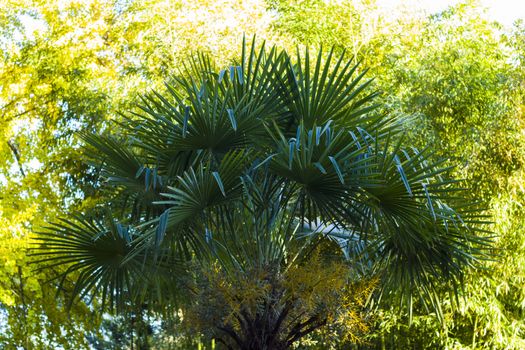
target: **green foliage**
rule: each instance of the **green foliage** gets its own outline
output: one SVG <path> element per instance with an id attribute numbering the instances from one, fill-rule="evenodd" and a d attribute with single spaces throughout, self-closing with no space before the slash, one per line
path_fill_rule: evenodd
<path id="1" fill-rule="evenodd" d="M 193 127 L 198 120 L 198 105 L 186 125 L 186 137 L 168 136 L 167 131 L 185 124 L 185 110 L 170 111 L 193 85 L 188 73 L 178 74 L 183 58 L 197 51 L 209 52 L 220 68 L 231 63 L 243 32 L 258 35 L 289 49 L 297 45 L 335 47 L 330 72 L 344 48 L 362 62 L 361 67 L 370 67 L 368 75 L 376 77 L 374 85 L 382 90 L 380 112 L 360 116 L 375 118 L 383 111 L 401 121 L 408 138 L 403 142 L 421 149 L 430 144 L 434 152 L 427 161 L 445 157 L 458 166 L 448 174 L 467 180 L 463 197 L 480 198 L 492 208 L 499 260 L 485 264 L 488 270 L 464 277 L 459 309 L 453 309 L 454 298 L 439 300 L 445 326 L 439 324 L 415 299 L 411 326 L 408 315 L 388 306 L 393 301 L 385 294 L 384 303 L 372 319 L 377 321 L 369 337 L 370 346 L 436 348 L 523 348 L 523 245 L 523 118 L 524 36 L 523 23 L 518 23 L 511 34 L 485 18 L 477 2 L 465 2 L 431 18 L 405 11 L 399 21 L 380 11 L 375 2 L 361 1 L 156 1 L 6 1 L 0 9 L 0 136 L 0 267 L 0 317 L 7 315 L 0 331 L 0 346 L 22 346 L 45 349 L 68 343 L 80 348 L 87 346 L 81 331 L 98 328 L 98 319 L 86 308 L 76 303 L 66 323 L 65 299 L 55 297 L 53 284 L 44 284 L 54 273 L 27 266 L 33 258 L 25 256 L 31 233 L 70 210 L 106 215 L 97 203 L 106 203 L 121 224 L 89 217 L 86 223 L 110 228 L 107 237 L 81 246 L 87 253 L 112 240 L 123 243 L 119 233 L 139 234 L 142 229 L 125 231 L 129 223 L 159 217 L 167 209 L 151 203 L 166 199 L 160 193 L 172 193 L 166 181 L 187 169 L 184 160 L 174 163 L 173 141 L 187 153 L 195 148 L 244 148 L 256 138 L 265 147 L 280 146 L 280 158 L 273 161 L 273 170 L 306 186 L 306 182 L 337 193 L 350 181 L 338 158 L 320 157 L 318 162 L 304 163 L 301 157 L 318 156 L 321 149 L 304 138 L 299 149 L 290 149 L 286 141 L 296 136 L 296 125 L 274 139 L 249 116 L 256 108 L 241 101 L 244 89 L 228 87 L 239 108 L 217 112 L 218 128 L 210 144 L 209 132 Z M 97 167 L 89 167 L 83 162 L 76 133 L 113 131 L 114 136 L 101 139 L 85 138 L 92 146 L 132 149 L 120 155 L 122 162 L 102 175 L 128 180 L 125 187 L 101 186 Z M 130 110 L 136 94 L 148 87 L 161 91 L 163 81 L 174 73 L 186 88 L 161 94 L 170 102 L 165 104 L 152 94 L 141 105 L 142 128 L 127 131 L 129 135 L 148 140 L 148 144 L 129 143 L 121 134 L 118 111 Z M 316 65 L 311 63 L 296 91 L 289 91 L 290 98 L 299 97 L 290 114 L 315 116 L 330 107 L 307 92 L 306 74 L 315 75 Z M 220 202 L 229 186 L 223 172 L 202 174 Z M 355 147 L 354 140 L 339 134 L 342 125 L 334 124 L 332 151 L 345 142 Z M 136 295 L 149 288 L 155 296 L 165 281 L 156 286 L 137 282 Z M 205 100 L 209 102 L 222 99 L 211 82 Z M 172 115 L 174 119 L 160 122 L 149 112 Z M 308 123 L 300 136 L 325 125 Z M 123 320 L 117 322 L 130 335 L 135 327 Z M 156 231 L 152 228 L 143 244 L 154 244 Z M 394 171 L 397 189 L 403 193 L 405 184 Z M 103 153 L 94 151 L 94 166 L 104 161 Z M 188 184 L 201 176 L 197 170 L 184 178 Z M 195 241 L 183 249 L 185 255 L 201 242 Z M 65 279 L 62 288 L 73 291 L 71 279 Z M 330 179 L 319 183 L 323 170 L 330 172 Z M 169 325 L 173 315 L 162 314 L 163 324 Z M 259 153 L 245 153 L 249 159 L 262 159 Z M 278 128 L 285 126 L 288 115 L 277 121 Z M 197 164 L 209 155 L 191 156 Z M 268 92 L 265 98 L 275 98 L 280 92 Z M 327 202 L 325 196 L 316 196 L 319 203 Z M 433 254 L 420 253 L 433 262 Z M 258 93 L 269 87 L 261 82 Z M 345 112 L 337 117 L 344 125 Z M 342 246 L 351 254 L 354 246 Z M 167 232 L 162 241 L 174 238 Z M 419 187 L 423 202 L 427 194 Z M 337 205 L 324 213 L 338 211 Z M 164 216 L 172 223 L 174 214 Z M 168 325 L 170 335 L 178 332 Z M 328 113 L 321 120 L 334 119 Z M 172 270 L 160 268 L 169 276 Z M 171 338 L 161 340 L 174 345 Z M 222 157 L 225 151 L 212 152 Z M 398 140 L 389 143 L 395 149 Z M 65 271 L 58 265 L 56 273 Z"/>
<path id="2" fill-rule="evenodd" d="M 63 279 L 76 271 L 74 296 L 82 298 L 89 294 L 119 311 L 146 303 L 155 310 L 171 312 L 181 309 L 185 318 L 185 307 L 193 301 L 191 283 L 195 262 L 207 271 L 218 263 L 219 282 L 224 280 L 234 299 L 224 301 L 225 311 L 204 298 L 196 305 L 219 312 L 219 316 L 204 318 L 214 326 L 211 336 L 227 347 L 245 349 L 267 345 L 276 349 L 288 349 L 298 340 L 329 323 L 337 323 L 341 314 L 353 314 L 351 304 L 344 301 L 349 279 L 379 278 L 379 294 L 399 299 L 412 311 L 415 298 L 442 317 L 439 288 L 446 286 L 456 294 L 465 269 L 484 256 L 490 241 L 483 237 L 484 215 L 476 206 L 462 200 L 462 190 L 444 176 L 450 170 L 431 160 L 432 152 L 402 149 L 401 123 L 375 112 L 374 97 L 353 61 L 330 51 L 325 59 L 321 50 L 313 58 L 307 49 L 293 58 L 277 48 L 243 44 L 241 57 L 225 70 L 218 70 L 206 54 L 189 59 L 182 74 L 166 84 L 166 93 L 153 92 L 143 97 L 138 111 L 125 116 L 120 126 L 120 137 L 84 134 L 90 160 L 99 166 L 104 181 L 117 191 L 104 205 L 106 212 L 95 213 L 96 219 L 85 213 L 72 214 L 63 223 L 53 223 L 39 239 L 42 244 L 37 253 L 48 266 L 67 265 Z M 316 246 L 324 246 L 336 240 L 351 267 L 347 270 L 320 266 L 316 274 L 331 268 L 341 282 L 330 291 L 303 283 L 305 294 L 288 284 L 299 277 L 287 274 L 303 265 L 311 265 L 311 255 Z M 231 286 L 247 282 L 260 286 L 248 300 Z"/>
<path id="3" fill-rule="evenodd" d="M 107 120 L 119 119 L 117 111 L 125 109 L 136 92 L 159 85 L 168 73 L 167 67 L 176 67 L 175 62 L 198 48 L 206 48 L 225 58 L 232 43 L 238 42 L 244 28 L 248 32 L 263 32 L 269 20 L 263 3 L 227 1 L 211 5 L 206 2 L 111 1 L 7 1 L 2 2 L 0 10 L 0 140 L 0 253 L 0 308 L 2 316 L 0 346 L 53 349 L 62 343 L 81 348 L 87 347 L 83 332 L 97 330 L 99 318 L 85 307 L 75 307 L 70 315 L 64 310 L 65 300 L 55 297 L 55 284 L 46 284 L 53 274 L 28 265 L 32 258 L 26 256 L 31 234 L 70 208 L 89 210 L 107 194 L 100 190 L 96 172 L 81 160 L 75 133 L 85 130 L 103 130 L 108 127 Z M 228 29 L 214 28 L 217 22 L 226 24 Z M 68 290 L 73 288 L 66 279 L 63 286 Z"/>
<path id="4" fill-rule="evenodd" d="M 501 254 L 500 261 L 487 264 L 488 272 L 468 277 L 463 309 L 458 313 L 451 312 L 448 332 L 449 338 L 443 336 L 442 332 L 435 333 L 443 347 L 468 346 L 472 347 L 523 348 L 520 339 L 523 335 L 521 293 L 521 270 L 515 268 L 523 258 L 523 252 L 518 248 L 522 243 L 520 225 L 522 214 L 513 203 L 521 203 L 519 198 L 523 158 L 522 115 L 516 68 L 512 63 L 505 39 L 499 32 L 498 27 L 482 19 L 473 6 L 463 5 L 430 19 L 419 36 L 415 49 L 419 58 L 402 64 L 395 70 L 401 74 L 393 77 L 393 81 L 402 82 L 398 86 L 401 96 L 400 110 L 405 113 L 415 114 L 426 125 L 422 132 L 424 139 L 440 145 L 441 154 L 454 157 L 461 166 L 458 173 L 467 180 L 474 196 L 482 196 L 493 208 L 496 235 Z M 421 138 L 420 134 L 412 137 L 418 142 Z M 426 339 L 416 335 L 415 339 Z"/>
<path id="5" fill-rule="evenodd" d="M 411 41 L 409 45 L 398 45 L 393 52 L 389 52 L 386 61 L 395 65 L 383 65 L 382 70 L 390 72 L 388 81 L 393 83 L 387 89 L 396 91 L 399 105 L 395 107 L 401 112 L 415 116 L 424 123 L 425 139 L 419 135 L 413 137 L 420 145 L 429 140 L 439 146 L 442 155 L 455 159 L 462 165 L 461 173 L 473 186 L 476 192 L 488 197 L 505 185 L 505 179 L 522 166 L 520 155 L 524 147 L 520 132 L 522 125 L 518 106 L 519 92 L 513 65 L 504 40 L 499 32 L 499 27 L 483 18 L 472 5 L 462 5 L 429 18 L 416 35 L 418 39 Z M 417 57 L 406 59 L 407 50 L 417 52 Z"/>
<path id="6" fill-rule="evenodd" d="M 458 311 L 451 311 L 453 299 L 442 301 L 446 321 L 444 327 L 424 315 L 415 317 L 411 326 L 406 326 L 408 316 L 386 309 L 379 312 L 377 330 L 372 335 L 372 343 L 389 348 L 522 348 L 523 328 L 522 264 L 523 256 L 522 208 L 523 126 L 523 96 L 521 90 L 523 75 L 523 32 L 519 24 L 510 35 L 499 25 L 486 19 L 478 2 L 464 2 L 441 13 L 425 18 L 404 13 L 401 22 L 390 21 L 386 18 L 380 19 L 379 26 L 359 48 L 359 54 L 377 77 L 376 82 L 385 93 L 383 98 L 389 111 L 406 117 L 406 125 L 410 142 L 419 147 L 431 144 L 436 150 L 438 155 L 453 159 L 458 166 L 455 171 L 458 176 L 466 179 L 466 185 L 472 189 L 468 196 L 479 197 L 491 205 L 499 255 L 498 261 L 486 263 L 487 270 L 470 276 L 464 281 L 465 289 Z M 341 23 L 341 18 L 336 9 L 327 17 L 322 10 L 316 19 L 318 28 L 328 27 L 334 23 Z M 304 43 L 317 42 L 316 38 L 304 36 L 300 29 L 289 26 L 287 32 Z M 283 8 L 288 13 L 281 18 L 293 18 L 298 10 Z M 353 24 L 346 24 L 339 31 L 351 30 Z M 348 41 L 344 47 L 355 49 L 355 43 Z M 329 33 L 317 33 L 317 37 L 329 36 L 333 31 Z M 375 9 L 371 7 L 363 17 L 369 16 Z"/>

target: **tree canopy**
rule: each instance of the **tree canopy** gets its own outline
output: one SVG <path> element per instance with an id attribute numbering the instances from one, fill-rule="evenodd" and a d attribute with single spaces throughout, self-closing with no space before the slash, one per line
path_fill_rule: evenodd
<path id="1" fill-rule="evenodd" d="M 238 303 L 211 319 L 213 338 L 232 349 L 287 349 L 308 334 L 348 312 L 338 303 L 353 291 L 347 284 L 375 278 L 379 283 L 378 301 L 383 294 L 407 303 L 410 315 L 414 304 L 420 302 L 441 317 L 439 289 L 448 283 L 457 294 L 465 269 L 487 256 L 485 252 L 490 246 L 483 225 L 486 216 L 476 202 L 461 201 L 463 189 L 446 177 L 449 167 L 442 167 L 442 161 L 431 161 L 433 151 L 403 148 L 402 122 L 376 111 L 375 93 L 366 91 L 371 82 L 353 61 L 331 50 L 324 59 L 322 50 L 312 57 L 308 49 L 292 57 L 276 48 L 257 47 L 255 41 L 249 46 L 243 43 L 242 54 L 236 63 L 220 71 L 208 56 L 200 54 L 183 65 L 185 69 L 166 84 L 166 93 L 153 92 L 142 97 L 137 109 L 120 121 L 119 137 L 85 133 L 82 137 L 89 147 L 87 153 L 93 165 L 99 167 L 102 178 L 116 193 L 103 203 L 106 213 L 70 213 L 41 234 L 42 245 L 35 254 L 50 266 L 66 265 L 65 278 L 78 271 L 73 294 L 82 298 L 90 293 L 118 311 L 126 304 L 157 304 L 167 312 L 187 312 L 177 293 L 185 294 L 186 303 L 194 303 L 193 273 L 201 264 L 206 274 L 215 268 L 229 284 L 245 283 L 257 286 L 224 293 Z M 311 253 L 334 241 L 341 247 L 340 260 L 346 261 L 347 271 L 334 267 L 326 269 L 320 261 L 318 271 L 310 271 L 310 282 L 290 273 L 313 267 Z M 314 275 L 323 273 L 329 278 L 320 292 Z M 221 309 L 204 299 L 198 301 L 199 308 Z M 332 261 L 337 251 L 319 257 Z"/>
<path id="2" fill-rule="evenodd" d="M 174 85 L 174 77 L 188 79 L 183 63 L 200 52 L 211 58 L 217 76 L 223 68 L 240 65 L 238 50 L 244 33 L 293 53 L 298 44 L 303 64 L 305 47 L 309 47 L 312 62 L 323 45 L 323 63 L 333 45 L 333 61 L 343 53 L 361 63 L 356 69 L 357 76 L 367 68 L 366 77 L 375 79 L 365 90 L 382 92 L 373 99 L 379 105 L 372 114 L 383 120 L 388 114 L 399 132 L 388 143 L 396 150 L 401 134 L 406 136 L 399 144 L 412 160 L 411 145 L 421 152 L 427 146 L 434 151 L 427 161 L 431 163 L 448 158 L 446 177 L 464 179 L 463 201 L 481 200 L 492 216 L 496 261 L 483 262 L 484 269 L 464 275 L 458 296 L 444 296 L 442 286 L 438 288 L 440 317 L 425 309 L 423 300 L 413 299 L 412 314 L 399 309 L 395 294 L 383 294 L 381 305 L 370 304 L 368 285 L 379 290 L 382 282 L 367 278 L 364 285 L 345 284 L 368 301 L 363 307 L 361 297 L 352 300 L 357 316 L 352 324 L 365 342 L 359 347 L 480 348 L 523 348 L 523 236 L 522 232 L 523 172 L 522 96 L 524 33 L 522 21 L 508 28 L 487 19 L 478 1 L 466 1 L 433 16 L 407 12 L 394 19 L 381 11 L 374 1 L 213 1 L 89 1 L 26 1 L 5 1 L 0 10 L 0 78 L 0 129 L 1 135 L 0 194 L 0 344 L 9 348 L 55 349 L 59 346 L 87 348 L 89 343 L 105 348 L 140 342 L 166 346 L 188 346 L 180 336 L 180 316 L 154 311 L 154 304 L 130 310 L 125 317 L 111 317 L 92 311 L 101 306 L 99 298 L 73 303 L 73 309 L 66 311 L 80 274 L 73 273 L 61 283 L 65 293 L 56 293 L 58 280 L 48 281 L 66 270 L 62 265 L 47 270 L 27 253 L 35 233 L 73 212 L 95 218 L 132 214 L 135 196 L 125 203 L 120 187 L 107 186 L 102 179 L 112 173 L 99 166 L 104 160 L 96 157 L 85 163 L 85 144 L 93 133 L 127 148 L 143 167 L 136 193 L 143 193 L 147 176 L 151 188 L 160 171 L 154 172 L 160 153 L 138 147 L 129 135 L 152 143 L 146 134 L 135 134 L 128 111 L 146 115 L 135 105 L 146 92 L 146 100 L 138 104 L 155 109 L 153 90 L 168 98 L 174 98 L 163 84 Z M 209 299 L 210 286 L 225 287 L 216 304 L 235 306 L 223 298 L 239 288 L 213 263 L 193 278 L 199 298 Z M 341 255 L 340 241 L 333 239 L 321 252 L 312 253 L 312 262 L 323 270 L 332 263 L 315 256 Z M 145 222 L 160 216 L 164 211 L 142 212 L 160 198 L 147 198 L 138 212 Z M 329 117 L 318 115 L 320 121 L 305 123 L 302 135 L 326 126 Z M 247 127 L 225 112 L 224 131 L 231 136 L 233 119 L 239 128 Z M 320 347 L 321 337 L 338 330 L 328 329 L 324 335 L 313 335 L 303 343 Z M 319 166 L 332 173 L 335 185 L 340 177 L 330 159 Z M 113 231 L 117 235 L 137 217 L 126 217 Z M 195 305 L 187 311 L 196 319 L 203 319 L 202 309 Z M 297 128 L 282 132 L 285 140 L 297 139 Z M 295 272 L 296 279 L 312 273 L 303 267 Z M 408 190 L 396 168 L 399 191 Z M 286 156 L 298 162 L 301 147 Z M 342 265 L 336 264 L 328 276 L 337 276 Z M 385 140 L 361 125 L 353 125 L 362 127 L 374 139 Z M 334 122 L 329 128 L 351 128 Z M 253 126 L 257 135 L 268 130 Z M 106 228 L 111 221 L 104 219 L 99 224 Z M 246 142 L 225 137 L 224 142 Z M 282 177 L 288 165 L 283 157 Z M 212 170 L 211 183 L 219 186 Z M 201 332 L 203 328 L 190 327 L 191 332 Z M 315 64 L 310 63 L 310 75 L 315 72 Z M 307 171 L 298 173 L 303 177 L 312 175 Z M 177 333 L 177 340 L 164 335 Z M 266 291 L 262 280 L 259 293 Z M 268 141 L 256 143 L 262 149 Z M 176 88 L 175 97 L 184 91 Z M 230 79 L 228 70 L 222 79 Z"/>

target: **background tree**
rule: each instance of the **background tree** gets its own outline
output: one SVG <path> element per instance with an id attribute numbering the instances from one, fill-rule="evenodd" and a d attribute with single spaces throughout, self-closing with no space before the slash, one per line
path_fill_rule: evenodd
<path id="1" fill-rule="evenodd" d="M 119 119 L 117 111 L 128 107 L 129 97 L 150 86 L 161 84 L 170 66 L 192 50 L 207 47 L 212 41 L 216 46 L 211 50 L 226 57 L 231 43 L 238 41 L 243 29 L 254 33 L 263 31 L 268 20 L 263 2 L 215 2 L 214 8 L 205 3 L 184 2 L 108 1 L 3 1 L 0 10 L 0 136 L 0 193 L 0 307 L 1 311 L 0 346 L 51 349 L 60 345 L 87 347 L 83 332 L 98 329 L 98 318 L 85 307 L 73 308 L 69 323 L 62 299 L 55 300 L 54 287 L 45 283 L 51 277 L 48 272 L 35 272 L 36 266 L 28 267 L 30 259 L 26 255 L 31 232 L 69 209 L 87 210 L 107 195 L 98 190 L 97 174 L 80 160 L 78 141 L 73 135 L 81 130 L 108 130 L 107 120 Z M 214 30 L 217 36 L 204 34 L 219 23 L 224 23 Z M 216 21 L 194 21 L 213 15 Z"/>
<path id="2" fill-rule="evenodd" d="M 519 349 L 523 347 L 522 286 L 521 262 L 523 258 L 521 221 L 522 215 L 521 205 L 522 201 L 523 121 L 521 84 L 522 76 L 520 53 L 520 29 L 515 29 L 513 34 L 499 24 L 488 20 L 479 2 L 467 1 L 432 17 L 402 13 L 397 17 L 380 16 L 379 24 L 364 44 L 358 47 L 359 55 L 377 78 L 376 83 L 384 92 L 385 105 L 393 113 L 407 117 L 406 125 L 412 144 L 423 145 L 431 141 L 439 155 L 455 159 L 457 176 L 465 178 L 472 188 L 471 195 L 483 198 L 493 209 L 497 239 L 503 263 L 488 263 L 486 272 L 468 276 L 463 307 L 458 311 L 449 310 L 445 300 L 445 328 L 429 317 L 416 317 L 411 326 L 396 311 L 382 310 L 378 315 L 379 323 L 373 337 L 379 345 L 395 348 L 417 347 L 470 348 L 482 347 Z M 327 10 L 331 5 L 318 3 L 311 8 L 322 7 L 315 23 L 321 29 L 338 24 L 338 30 L 325 33 L 317 32 L 315 37 L 309 37 L 287 22 L 298 21 L 298 12 L 310 10 L 280 7 L 286 14 L 280 18 L 288 20 L 276 23 L 280 31 L 310 45 L 337 32 L 343 38 L 360 21 L 344 22 L 344 10 Z M 330 39 L 344 46 L 354 47 L 353 41 Z M 367 12 L 353 15 L 370 16 L 374 9 L 372 5 Z"/>

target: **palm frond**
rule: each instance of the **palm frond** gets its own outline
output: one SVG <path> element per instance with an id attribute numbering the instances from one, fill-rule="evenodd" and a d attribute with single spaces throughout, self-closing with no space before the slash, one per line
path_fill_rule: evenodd
<path id="1" fill-rule="evenodd" d="M 337 244 L 356 272 L 382 276 L 382 294 L 396 295 L 411 309 L 415 299 L 440 315 L 439 292 L 447 285 L 457 291 L 466 268 L 487 257 L 489 243 L 484 209 L 465 201 L 460 182 L 449 179 L 449 169 L 428 150 L 405 149 L 398 120 L 376 112 L 374 102 L 377 92 L 368 92 L 371 82 L 357 63 L 332 49 L 326 54 L 321 50 L 312 58 L 308 50 L 293 57 L 275 47 L 256 46 L 255 38 L 249 46 L 243 39 L 241 58 L 220 71 L 209 56 L 202 54 L 189 58 L 179 74 L 166 83 L 164 92 L 153 91 L 143 96 L 134 111 L 122 117 L 119 137 L 91 135 L 82 135 L 91 164 L 100 168 L 107 185 L 116 190 L 114 198 L 108 198 L 107 207 L 122 206 L 121 224 L 111 215 L 98 221 L 85 214 L 52 224 L 39 238 L 41 245 L 35 253 L 48 265 L 61 264 L 68 266 L 64 274 L 78 276 L 74 294 L 83 298 L 89 293 L 99 295 L 113 306 L 119 306 L 129 300 L 161 299 L 169 285 L 191 276 L 186 275 L 188 261 L 219 262 L 225 270 L 242 271 L 272 264 L 278 270 L 299 262 L 319 244 Z M 131 204 L 122 204 L 127 197 Z"/>
<path id="2" fill-rule="evenodd" d="M 297 124 L 302 123 L 309 129 L 314 125 L 321 125 L 331 120 L 339 125 L 351 128 L 367 126 L 372 129 L 371 124 L 381 121 L 382 117 L 371 113 L 378 105 L 372 103 L 378 92 L 366 93 L 367 87 L 371 84 L 372 80 L 364 80 L 367 71 L 358 72 L 359 64 L 350 59 L 346 59 L 344 51 L 336 59 L 333 47 L 325 57 L 321 48 L 313 61 L 307 48 L 303 58 L 298 48 L 295 60 L 289 58 L 286 82 L 288 92 L 287 96 L 289 108 Z"/>

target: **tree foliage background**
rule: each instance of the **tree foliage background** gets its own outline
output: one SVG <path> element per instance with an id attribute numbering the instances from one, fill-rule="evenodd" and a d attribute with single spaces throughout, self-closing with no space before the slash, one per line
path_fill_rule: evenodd
<path id="1" fill-rule="evenodd" d="M 63 294 L 55 295 L 54 285 L 46 282 L 52 272 L 38 270 L 26 253 L 32 232 L 70 208 L 86 211 L 104 199 L 95 172 L 82 162 L 76 132 L 87 130 L 108 133 L 112 120 L 120 120 L 118 112 L 130 107 L 140 92 L 157 87 L 177 70 L 182 58 L 199 50 L 210 52 L 220 64 L 234 56 L 244 32 L 292 50 L 297 45 L 314 47 L 335 45 L 337 50 L 347 50 L 361 60 L 381 91 L 385 109 L 404 118 L 408 136 L 419 149 L 430 143 L 456 166 L 456 175 L 465 178 L 474 198 L 481 196 L 493 213 L 498 261 L 486 263 L 486 269 L 471 274 L 466 281 L 465 294 L 458 309 L 451 308 L 452 300 L 443 300 L 446 321 L 443 326 L 431 315 L 416 316 L 409 326 L 408 316 L 393 309 L 375 309 L 364 347 L 473 349 L 478 348 L 520 349 L 525 347 L 525 238 L 523 230 L 525 191 L 525 152 L 523 83 L 525 76 L 525 23 L 519 22 L 509 29 L 487 19 L 479 2 L 467 1 L 432 16 L 406 11 L 394 17 L 381 11 L 374 1 L 273 0 L 217 1 L 148 0 L 82 1 L 1 1 L 0 12 L 0 329 L 0 348 L 13 349 L 89 348 L 88 342 L 109 348 L 101 343 L 111 338 L 115 347 L 129 343 L 131 320 L 106 319 L 81 303 L 67 314 Z M 171 320 L 160 320 L 149 336 L 151 344 L 175 346 L 178 340 L 165 336 Z"/>

